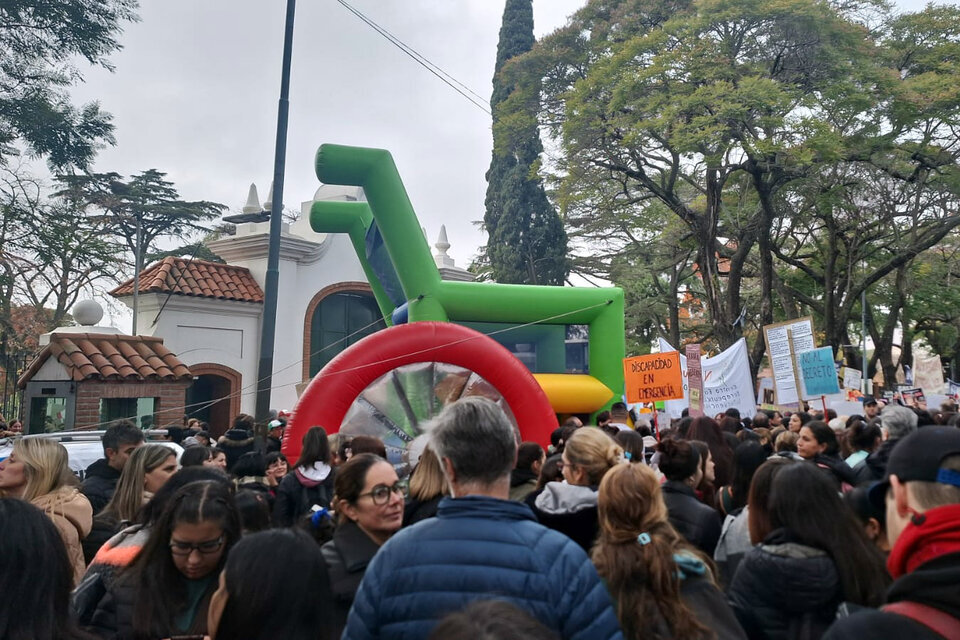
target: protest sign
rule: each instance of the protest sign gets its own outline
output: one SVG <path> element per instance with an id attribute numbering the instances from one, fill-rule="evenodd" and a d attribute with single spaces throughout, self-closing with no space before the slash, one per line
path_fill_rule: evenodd
<path id="1" fill-rule="evenodd" d="M 797 402 L 800 394 L 798 389 L 799 377 L 795 366 L 793 354 L 816 348 L 813 332 L 813 319 L 809 317 L 764 326 L 763 331 L 773 374 L 776 403 L 781 405 Z"/>
<path id="2" fill-rule="evenodd" d="M 671 353 L 660 353 L 623 359 L 627 401 L 632 403 L 683 398 L 683 378 L 679 353 L 675 351 Z"/>
<path id="3" fill-rule="evenodd" d="M 848 389 L 860 389 L 862 378 L 862 371 L 848 367 L 843 367 L 843 388 Z"/>
<path id="4" fill-rule="evenodd" d="M 743 416 L 752 416 L 756 411 L 756 404 L 754 400 L 754 387 L 749 364 L 749 355 L 745 340 L 741 338 L 728 349 L 712 357 L 701 357 L 701 365 L 703 384 L 703 413 L 712 417 L 732 407 L 737 408 Z M 673 400 L 663 403 L 670 418 L 679 418 L 683 409 L 688 407 L 689 397 L 686 393 L 684 399 Z M 676 351 L 667 341 L 659 339 L 661 353 Z M 681 359 L 684 376 L 684 391 L 688 392 L 686 373 L 686 359 Z"/>
<path id="5" fill-rule="evenodd" d="M 685 346 L 686 356 L 687 384 L 689 403 L 689 415 L 692 417 L 699 417 L 703 415 L 703 385 L 700 346 L 698 343 Z"/>
<path id="6" fill-rule="evenodd" d="M 836 394 L 840 391 L 836 369 L 834 363 L 833 348 L 829 346 L 797 353 L 796 357 L 804 394 L 804 399 L 810 399 L 832 394 Z"/>
<path id="7" fill-rule="evenodd" d="M 914 406 L 921 402 L 925 402 L 925 394 L 921 388 L 913 387 L 915 388 L 906 388 L 899 391 L 900 396 L 903 403 L 908 406 Z"/>
<path id="8" fill-rule="evenodd" d="M 923 389 L 927 394 L 936 393 L 938 394 L 942 392 L 944 387 L 944 382 L 941 359 L 938 355 L 927 356 L 915 355 L 913 361 L 913 386 Z"/>

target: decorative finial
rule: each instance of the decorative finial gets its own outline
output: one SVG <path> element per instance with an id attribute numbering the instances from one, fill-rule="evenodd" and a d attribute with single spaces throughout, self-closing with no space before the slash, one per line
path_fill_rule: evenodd
<path id="1" fill-rule="evenodd" d="M 250 185 L 247 201 L 242 209 L 242 213 L 246 214 L 255 213 L 261 213 L 261 208 L 255 183 Z"/>
<path id="2" fill-rule="evenodd" d="M 434 246 L 437 249 L 437 253 L 433 256 L 438 267 L 455 267 L 455 262 L 447 253 L 451 245 L 448 241 L 445 225 L 441 225 L 441 227 L 438 238 Z"/>
<path id="3" fill-rule="evenodd" d="M 263 204 L 263 211 L 271 211 L 272 207 L 273 195 L 273 184 L 271 181 L 271 185 L 267 196 Z"/>

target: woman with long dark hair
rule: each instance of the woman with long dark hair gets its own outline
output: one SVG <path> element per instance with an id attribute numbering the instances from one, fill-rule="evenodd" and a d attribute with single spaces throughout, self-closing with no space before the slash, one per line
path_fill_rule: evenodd
<path id="1" fill-rule="evenodd" d="M 751 535 L 763 542 L 744 557 L 730 587 L 730 600 L 741 623 L 751 638 L 820 638 L 835 618 L 838 606 L 842 601 L 874 608 L 883 602 L 885 588 L 889 582 L 882 555 L 869 541 L 825 474 L 808 464 L 786 463 L 774 475 L 764 515 L 762 508 L 753 513 L 753 500 L 760 497 L 751 495 Z"/>
<path id="2" fill-rule="evenodd" d="M 378 550 L 401 526 L 404 513 L 403 492 L 393 465 L 375 454 L 362 453 L 353 455 L 339 467 L 335 484 L 335 508 L 340 520 L 332 540 L 323 545 L 321 550 L 329 572 L 330 588 L 334 598 L 333 618 L 331 625 L 338 638 L 343 629 L 357 590 L 369 563 Z"/>
<path id="3" fill-rule="evenodd" d="M 78 640 L 88 637 L 77 629 L 71 619 L 69 603 L 73 577 L 73 568 L 60 534 L 50 519 L 41 510 L 25 501 L 12 498 L 1 498 L 0 503 L 0 538 L 4 548 L 0 556 L 0 592 L 3 603 L 0 607 L 0 638 L 7 640 Z"/>
<path id="4" fill-rule="evenodd" d="M 846 441 L 851 450 L 851 454 L 844 459 L 845 463 L 852 468 L 864 460 L 872 453 L 878 449 L 882 441 L 882 433 L 880 427 L 858 418 L 851 421 L 846 431 Z"/>
<path id="5" fill-rule="evenodd" d="M 741 559 L 752 547 L 749 531 L 749 511 L 747 504 L 751 483 L 756 472 L 767 459 L 767 452 L 759 442 L 744 442 L 734 453 L 734 473 L 732 485 L 721 488 L 719 503 L 724 507 L 726 514 L 721 533 L 714 555 L 719 571 L 721 583 L 727 589 Z"/>
<path id="6" fill-rule="evenodd" d="M 812 420 L 800 429 L 797 444 L 797 452 L 803 459 L 813 463 L 826 474 L 827 474 L 839 489 L 845 484 L 850 488 L 856 484 L 856 476 L 851 467 L 845 463 L 839 455 L 840 447 L 834 430 L 822 421 Z"/>
<path id="7" fill-rule="evenodd" d="M 232 550 L 219 579 L 219 585 L 211 600 L 207 628 L 212 640 L 272 640 L 280 638 L 302 640 L 327 640 L 333 638 L 332 601 L 328 587 L 327 569 L 318 546 L 306 533 L 296 529 L 275 529 L 245 536 Z M 309 594 L 309 602 L 304 601 L 304 594 Z"/>
<path id="8" fill-rule="evenodd" d="M 663 486 L 663 495 L 669 514 L 670 522 L 685 539 L 709 556 L 713 554 L 721 532 L 721 521 L 717 512 L 697 499 L 695 489 L 701 482 L 703 473 L 700 464 L 700 456 L 696 448 L 688 441 L 665 439 L 658 444 L 659 460 L 658 467 L 667 479 Z"/>
<path id="9" fill-rule="evenodd" d="M 701 441 L 707 444 L 710 450 L 715 467 L 715 486 L 721 486 L 731 483 L 733 471 L 733 450 L 724 437 L 720 425 L 714 420 L 706 416 L 702 416 L 694 419 L 687 434 L 687 439 Z"/>
<path id="10" fill-rule="evenodd" d="M 132 566 L 117 577 L 93 615 L 92 627 L 101 637 L 140 640 L 154 640 L 173 636 L 206 634 L 207 628 L 207 611 L 210 599 L 217 586 L 217 578 L 231 548 L 239 539 L 241 532 L 240 520 L 231 492 L 220 482 L 199 482 L 186 485 L 174 496 L 153 528 L 146 544 Z"/>
<path id="11" fill-rule="evenodd" d="M 322 427 L 315 426 L 310 428 L 303 437 L 301 454 L 294 467 L 293 472 L 284 477 L 277 488 L 273 511 L 273 519 L 275 526 L 291 526 L 309 513 L 315 505 L 319 508 L 329 508 L 333 493 L 335 473 L 331 463 L 330 449 L 327 435 Z"/>
<path id="12" fill-rule="evenodd" d="M 710 560 L 680 536 L 670 523 L 657 475 L 645 465 L 619 465 L 606 474 L 599 488 L 599 510 L 600 534 L 591 556 L 611 595 L 626 639 L 637 640 L 642 638 L 688 640 L 707 638 L 744 638 L 743 633 L 715 583 Z"/>

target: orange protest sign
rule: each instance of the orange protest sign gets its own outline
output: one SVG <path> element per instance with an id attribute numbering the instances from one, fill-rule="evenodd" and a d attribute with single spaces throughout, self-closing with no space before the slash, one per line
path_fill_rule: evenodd
<path id="1" fill-rule="evenodd" d="M 624 372 L 627 401 L 631 403 L 683 399 L 683 385 L 679 351 L 670 352 L 633 357 L 624 359 Z"/>

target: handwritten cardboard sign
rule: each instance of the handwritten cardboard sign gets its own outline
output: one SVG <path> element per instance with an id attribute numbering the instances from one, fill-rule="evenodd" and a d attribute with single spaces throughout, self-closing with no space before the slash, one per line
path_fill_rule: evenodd
<path id="1" fill-rule="evenodd" d="M 840 392 L 832 347 L 827 346 L 798 353 L 796 357 L 805 393 L 807 399 Z"/>
<path id="2" fill-rule="evenodd" d="M 679 353 L 675 351 L 664 353 L 652 354 L 623 359 L 627 401 L 631 403 L 678 399 L 683 398 L 683 380 Z"/>
<path id="3" fill-rule="evenodd" d="M 689 400 L 689 415 L 692 417 L 699 417 L 703 415 L 703 376 L 701 362 L 701 349 L 699 344 L 688 344 L 685 349 L 687 368 L 687 376 Z"/>

